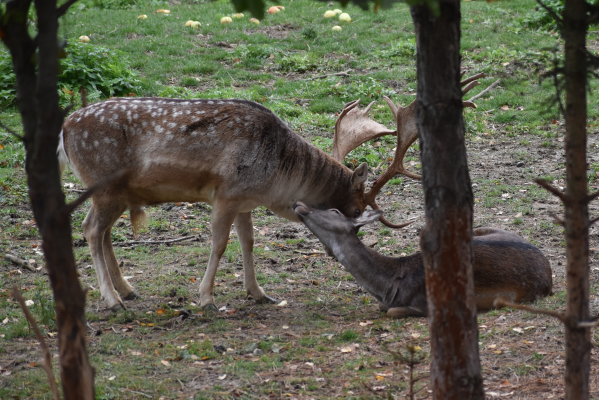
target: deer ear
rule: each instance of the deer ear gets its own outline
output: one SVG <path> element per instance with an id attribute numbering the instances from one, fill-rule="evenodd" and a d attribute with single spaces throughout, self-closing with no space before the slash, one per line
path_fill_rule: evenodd
<path id="1" fill-rule="evenodd" d="M 352 185 L 355 187 L 359 187 L 360 186 L 366 182 L 368 177 L 368 167 L 367 163 L 364 162 L 358 167 L 354 170 L 351 181 L 352 181 Z"/>
<path id="2" fill-rule="evenodd" d="M 378 221 L 381 216 L 383 215 L 383 211 L 381 210 L 367 210 L 362 213 L 362 215 L 354 220 L 354 227 L 358 228 L 364 225 Z"/>

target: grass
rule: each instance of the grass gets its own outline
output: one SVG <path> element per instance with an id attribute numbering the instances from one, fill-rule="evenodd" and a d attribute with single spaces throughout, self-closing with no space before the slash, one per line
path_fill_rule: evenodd
<path id="1" fill-rule="evenodd" d="M 141 236 L 157 240 L 183 234 L 199 235 L 199 241 L 170 245 L 115 248 L 124 273 L 144 298 L 116 316 L 103 311 L 92 261 L 80 230 L 89 203 L 73 213 L 74 252 L 82 282 L 89 288 L 87 318 L 94 330 L 88 337 L 90 358 L 96 370 L 97 397 L 102 399 L 131 398 L 239 398 L 297 396 L 368 398 L 375 395 L 364 387 L 386 386 L 377 395 L 406 393 L 403 370 L 381 346 L 399 349 L 411 343 L 430 353 L 425 319 L 391 321 L 379 318 L 376 301 L 355 285 L 352 277 L 336 262 L 321 256 L 311 257 L 298 254 L 321 248 L 305 231 L 295 232 L 264 207 L 254 210 L 258 280 L 269 292 L 289 301 L 288 308 L 256 304 L 245 299 L 240 246 L 234 234 L 216 276 L 215 296 L 226 311 L 214 313 L 201 310 L 196 303 L 197 289 L 210 253 L 210 205 L 169 204 L 148 208 L 150 226 Z M 338 22 L 321 18 L 328 4 L 307 0 L 283 1 L 286 10 L 253 25 L 245 18 L 226 26 L 219 23 L 220 17 L 234 13 L 229 1 L 167 3 L 89 0 L 62 19 L 60 34 L 73 43 L 82 35 L 90 36 L 89 48 L 105 47 L 126 55 L 119 58 L 137 80 L 131 90 L 135 95 L 192 98 L 241 98 L 263 103 L 314 145 L 330 153 L 336 115 L 346 102 L 361 98 L 364 105 L 377 100 L 369 116 L 391 128 L 394 118 L 382 99 L 383 94 L 404 106 L 416 98 L 415 39 L 408 7 L 401 3 L 375 14 L 347 6 L 353 21 L 337 33 L 330 30 Z M 551 223 L 537 207 L 554 201 L 539 187 L 479 172 L 497 168 L 479 155 L 512 142 L 520 145 L 507 157 L 525 181 L 540 176 L 563 187 L 563 160 L 543 171 L 538 162 L 562 151 L 563 125 L 555 110 L 544 105 L 554 91 L 548 82 L 538 85 L 538 73 L 550 61 L 557 38 L 550 32 L 532 29 L 522 24 L 537 4 L 530 0 L 506 2 L 462 2 L 462 61 L 469 73 L 484 72 L 489 75 L 467 96 L 474 95 L 499 78 L 502 84 L 464 112 L 467 142 L 484 144 L 480 153 L 469 153 L 476 203 L 483 223 L 507 220 L 508 226 L 538 245 L 543 238 L 555 238 L 554 247 L 563 250 L 562 228 Z M 0 377 L 0 398 L 50 398 L 32 332 L 6 288 L 16 285 L 35 303 L 31 310 L 56 353 L 55 320 L 47 277 L 17 271 L 8 262 L 0 260 L 0 366 L 17 360 L 10 377 Z M 540 363 L 552 364 L 557 353 L 545 354 L 544 346 L 516 348 L 512 325 L 536 319 L 538 344 L 545 334 L 560 335 L 560 325 L 524 312 L 503 309 L 479 315 L 481 347 L 485 377 L 491 386 L 514 375 L 534 378 Z M 43 264 L 38 234 L 28 204 L 23 145 L 7 133 L 0 130 L 0 240 L 3 252 L 12 251 Z M 422 189 L 410 179 L 394 178 L 383 194 L 400 197 L 386 205 L 394 222 L 423 216 L 422 204 L 402 201 Z M 387 246 L 386 252 L 414 254 L 421 228 L 399 232 L 374 226 L 358 233 L 378 239 L 375 249 Z M 366 161 L 373 170 L 389 161 L 396 143 L 392 137 L 382 137 L 353 151 L 345 161 L 350 167 Z M 13 102 L 0 100 L 0 122 L 20 133 L 20 117 Z M 562 309 L 566 300 L 562 275 L 556 276 L 556 296 L 537 301 L 538 308 Z M 128 218 L 121 218 L 113 230 L 113 241 L 133 240 Z M 406 153 L 406 168 L 417 173 L 421 170 L 417 143 Z M 598 107 L 589 107 L 589 131 L 596 131 Z M 596 187 L 599 164 L 591 162 L 589 184 Z M 183 27 L 188 18 L 203 23 L 198 32 Z M 310 78 L 353 69 L 349 77 Z M 63 183 L 80 189 L 74 175 L 68 170 Z M 597 104 L 597 83 L 592 81 L 589 104 Z M 262 353 L 243 354 L 243 349 L 255 342 Z M 376 380 L 374 373 L 394 370 L 394 376 Z M 157 8 L 170 8 L 170 16 L 155 13 Z M 77 193 L 67 191 L 67 200 L 75 200 Z M 75 94 L 62 100 L 81 101 Z M 66 89 L 78 93 L 76 83 Z M 518 359 L 519 351 L 531 360 Z M 96 9 L 92 4 L 110 5 Z"/>

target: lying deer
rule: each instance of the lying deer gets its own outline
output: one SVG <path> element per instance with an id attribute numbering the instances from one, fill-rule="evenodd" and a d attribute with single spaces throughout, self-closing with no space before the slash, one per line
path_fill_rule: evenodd
<path id="1" fill-rule="evenodd" d="M 380 309 L 387 312 L 387 316 L 395 318 L 427 315 L 427 307 L 424 265 L 421 252 L 407 257 L 392 258 L 384 256 L 365 246 L 356 235 L 361 226 L 379 220 L 382 214 L 380 210 L 365 211 L 359 218 L 346 218 L 337 209 L 317 210 L 299 202 L 294 205 L 294 212 L 319 239 L 329 254 L 335 256 L 360 285 L 380 302 Z M 473 231 L 473 267 L 475 298 L 478 311 L 492 309 L 494 298 L 501 297 L 514 303 L 531 302 L 538 298 L 550 295 L 552 287 L 552 274 L 549 263 L 539 249 L 513 233 L 494 228 L 480 228 Z"/>
<path id="2" fill-rule="evenodd" d="M 253 247 L 254 241 L 251 211 L 259 206 L 264 206 L 281 216 L 294 221 L 300 221 L 291 208 L 299 199 L 320 208 L 336 207 L 345 215 L 355 217 L 362 213 L 366 205 L 363 198 L 368 166 L 364 162 L 354 172 L 307 142 L 289 128 L 267 108 L 252 102 L 240 100 L 182 100 L 151 98 L 120 98 L 96 103 L 73 113 L 65 123 L 58 151 L 62 173 L 68 161 L 77 177 L 89 188 L 111 177 L 118 176 L 92 195 L 92 205 L 83 223 L 84 234 L 88 241 L 102 296 L 110 309 L 124 307 L 121 298 L 128 299 L 138 297 L 133 288 L 122 276 L 111 242 L 111 228 L 116 221 L 128 207 L 134 231 L 142 225 L 145 215 L 142 206 L 171 202 L 205 202 L 212 205 L 211 227 L 212 233 L 212 247 L 207 269 L 199 288 L 201 306 L 214 307 L 213 287 L 219 261 L 226 248 L 231 227 L 234 222 L 242 250 L 246 291 L 256 302 L 273 301 L 257 283 L 253 262 Z"/>

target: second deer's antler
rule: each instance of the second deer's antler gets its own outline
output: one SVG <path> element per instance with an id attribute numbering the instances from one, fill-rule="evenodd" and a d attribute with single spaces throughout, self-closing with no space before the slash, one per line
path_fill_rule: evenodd
<path id="1" fill-rule="evenodd" d="M 345 105 L 336 122 L 333 149 L 333 157 L 341 163 L 347 154 L 364 143 L 382 136 L 393 134 L 397 134 L 397 144 L 393 160 L 390 165 L 377 180 L 375 180 L 369 192 L 365 194 L 366 203 L 374 209 L 380 209 L 376 202 L 376 197 L 384 185 L 398 173 L 414 179 L 421 179 L 421 176 L 410 172 L 403 165 L 405 154 L 418 137 L 418 132 L 415 119 L 415 101 L 404 107 L 394 104 L 388 97 L 383 96 L 391 110 L 395 119 L 397 128 L 395 131 L 391 130 L 369 118 L 367 115 L 374 102 L 370 103 L 364 110 L 358 109 L 359 99 Z M 463 95 L 479 84 L 478 79 L 487 75 L 480 73 L 461 81 Z M 392 228 L 400 228 L 412 223 L 394 224 L 382 216 L 379 221 Z M 464 107 L 476 108 L 475 104 L 470 101 L 463 101 Z"/>

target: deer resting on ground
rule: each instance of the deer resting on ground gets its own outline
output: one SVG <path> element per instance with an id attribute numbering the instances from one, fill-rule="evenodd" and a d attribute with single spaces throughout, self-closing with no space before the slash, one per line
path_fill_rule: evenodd
<path id="1" fill-rule="evenodd" d="M 334 255 L 362 287 L 380 302 L 380 309 L 387 312 L 387 316 L 395 318 L 427 315 L 425 272 L 421 252 L 411 256 L 395 258 L 382 255 L 364 245 L 356 235 L 361 226 L 379 220 L 382 214 L 381 210 L 370 210 L 355 218 L 347 218 L 336 209 L 324 210 L 316 210 L 299 201 L 294 206 L 294 211 L 310 230 L 316 235 L 330 255 Z M 550 295 L 552 288 L 552 274 L 549 263 L 540 250 L 515 234 L 497 228 L 478 228 L 473 231 L 473 264 L 474 286 L 477 309 L 481 311 L 493 308 L 493 302 L 497 296 L 516 303 L 531 302 L 538 298 Z"/>
<path id="2" fill-rule="evenodd" d="M 253 256 L 254 238 L 251 211 L 261 205 L 281 216 L 294 221 L 300 221 L 291 208 L 299 199 L 319 208 L 336 208 L 349 217 L 359 216 L 365 208 L 364 191 L 368 171 L 365 162 L 353 172 L 297 135 L 267 108 L 252 102 L 240 100 L 183 100 L 152 98 L 121 98 L 100 102 L 76 111 L 65 122 L 58 152 L 62 172 L 68 162 L 77 177 L 88 187 L 104 182 L 103 188 L 93 193 L 91 207 L 83 223 L 84 234 L 88 241 L 102 296 L 111 309 L 124 308 L 121 298 L 128 299 L 138 297 L 133 288 L 122 276 L 111 242 L 111 230 L 115 221 L 129 208 L 134 231 L 143 223 L 145 215 L 142 206 L 171 202 L 205 202 L 212 205 L 211 225 L 212 247 L 207 269 L 199 289 L 201 306 L 214 308 L 213 287 L 218 264 L 226 248 L 233 222 L 242 248 L 245 286 L 248 295 L 258 302 L 273 301 L 258 284 L 255 275 Z"/>

